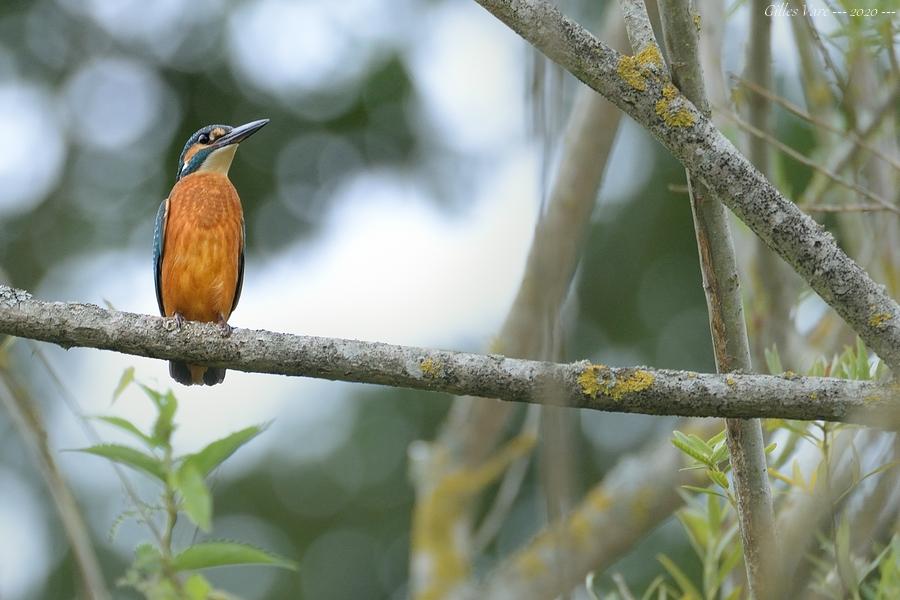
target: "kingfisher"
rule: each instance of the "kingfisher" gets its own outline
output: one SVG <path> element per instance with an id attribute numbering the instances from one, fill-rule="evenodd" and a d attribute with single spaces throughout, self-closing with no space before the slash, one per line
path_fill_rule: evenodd
<path id="1" fill-rule="evenodd" d="M 269 123 L 266 118 L 235 127 L 217 124 L 201 128 L 188 139 L 179 158 L 175 184 L 168 196 L 160 205 L 155 222 L 153 259 L 156 297 L 161 315 L 174 319 L 175 328 L 180 328 L 185 320 L 217 323 L 224 338 L 232 332 L 228 320 L 238 303 L 243 283 L 245 230 L 241 200 L 227 175 L 239 144 Z M 225 369 L 170 361 L 169 371 L 172 378 L 183 385 L 215 385 L 224 381 Z"/>

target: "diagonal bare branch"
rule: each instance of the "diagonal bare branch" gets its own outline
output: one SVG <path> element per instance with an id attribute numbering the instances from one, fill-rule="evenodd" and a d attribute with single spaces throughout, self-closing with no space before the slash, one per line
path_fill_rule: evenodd
<path id="1" fill-rule="evenodd" d="M 867 344 L 892 368 L 900 367 L 900 305 L 839 247 L 832 236 L 783 195 L 716 129 L 714 125 L 668 81 L 658 49 L 651 47 L 634 56 L 623 56 L 598 40 L 585 29 L 564 16 L 555 6 L 543 0 L 477 0 L 480 4 L 522 36 L 616 105 L 648 130 L 761 238 L 800 274 L 817 293 L 842 316 Z"/>

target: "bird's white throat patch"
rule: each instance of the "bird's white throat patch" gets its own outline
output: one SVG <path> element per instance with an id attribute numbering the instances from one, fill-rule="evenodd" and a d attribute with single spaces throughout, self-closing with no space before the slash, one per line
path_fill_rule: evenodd
<path id="1" fill-rule="evenodd" d="M 213 151 L 206 159 L 196 172 L 215 173 L 227 175 L 237 150 L 238 144 L 232 144 Z"/>

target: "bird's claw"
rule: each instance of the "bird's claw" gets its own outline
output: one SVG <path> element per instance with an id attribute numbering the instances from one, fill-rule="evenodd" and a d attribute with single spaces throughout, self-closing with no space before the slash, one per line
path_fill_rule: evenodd
<path id="1" fill-rule="evenodd" d="M 233 329 L 220 314 L 217 324 L 219 328 L 221 336 L 224 338 L 230 337 L 232 333 Z"/>
<path id="2" fill-rule="evenodd" d="M 182 314 L 176 312 L 171 318 L 166 320 L 165 329 L 170 332 L 175 331 L 180 331 L 184 323 L 184 318 Z"/>

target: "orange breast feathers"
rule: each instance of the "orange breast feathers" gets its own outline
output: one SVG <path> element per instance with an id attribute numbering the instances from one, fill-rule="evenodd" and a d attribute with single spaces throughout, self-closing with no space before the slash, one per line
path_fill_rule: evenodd
<path id="1" fill-rule="evenodd" d="M 161 269 L 161 292 L 165 315 L 170 316 L 180 312 L 187 320 L 214 322 L 221 318 L 227 320 L 230 315 L 237 286 L 239 257 L 243 244 L 243 216 L 240 200 L 234 187 L 226 176 L 215 173 L 196 173 L 185 177 L 177 183 L 170 194 Z"/>

